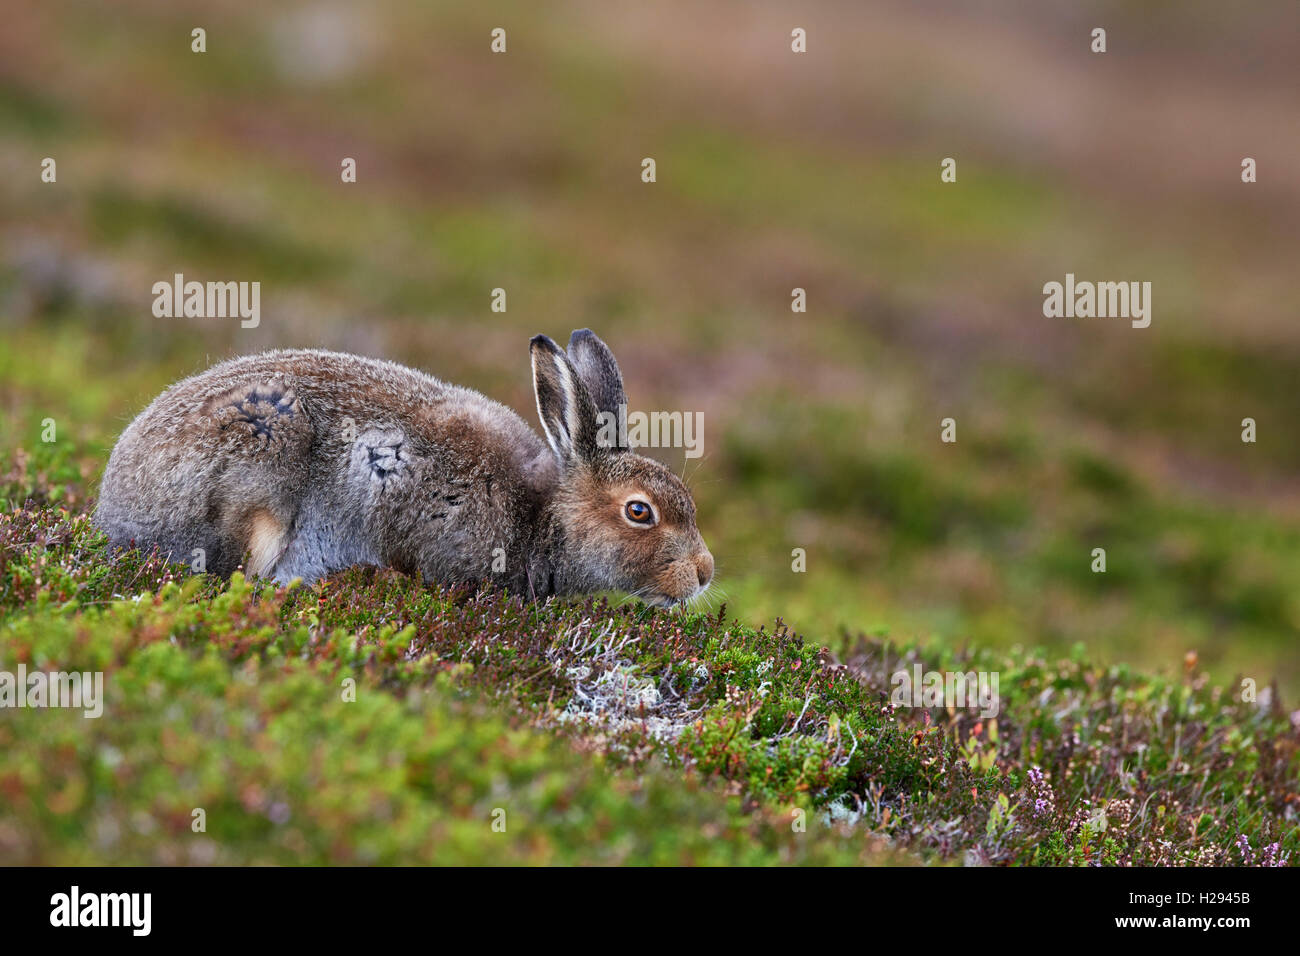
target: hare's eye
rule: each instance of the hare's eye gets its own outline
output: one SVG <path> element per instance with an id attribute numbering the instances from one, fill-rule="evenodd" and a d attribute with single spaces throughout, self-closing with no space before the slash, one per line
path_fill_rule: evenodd
<path id="1" fill-rule="evenodd" d="M 625 514 L 630 521 L 640 524 L 650 524 L 653 520 L 653 512 L 649 505 L 642 501 L 636 500 L 632 500 L 627 503 L 625 507 Z"/>

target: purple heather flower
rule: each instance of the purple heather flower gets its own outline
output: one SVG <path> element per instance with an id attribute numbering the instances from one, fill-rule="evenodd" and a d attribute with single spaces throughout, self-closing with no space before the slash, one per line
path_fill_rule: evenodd
<path id="1" fill-rule="evenodd" d="M 1236 842 L 1244 860 L 1247 864 L 1251 863 L 1253 858 L 1251 853 L 1251 849 L 1246 835 L 1242 832 L 1238 837 Z"/>
<path id="2" fill-rule="evenodd" d="M 1279 867 L 1286 866 L 1289 859 L 1289 854 L 1281 854 L 1279 857 L 1280 846 L 1280 842 L 1275 842 L 1263 848 L 1260 865 L 1267 867 Z"/>

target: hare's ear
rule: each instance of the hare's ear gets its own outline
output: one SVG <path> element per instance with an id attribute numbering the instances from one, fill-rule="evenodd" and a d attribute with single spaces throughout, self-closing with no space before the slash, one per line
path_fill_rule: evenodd
<path id="1" fill-rule="evenodd" d="M 563 466 L 577 460 L 591 460 L 598 452 L 596 411 L 589 393 L 570 360 L 554 341 L 544 335 L 537 335 L 529 342 L 538 414 L 548 442 Z"/>
<path id="2" fill-rule="evenodd" d="M 568 355 L 579 376 L 587 387 L 597 411 L 618 415 L 620 406 L 626 406 L 626 397 L 621 372 L 612 352 L 604 342 L 588 329 L 580 329 L 572 333 L 567 349 Z"/>

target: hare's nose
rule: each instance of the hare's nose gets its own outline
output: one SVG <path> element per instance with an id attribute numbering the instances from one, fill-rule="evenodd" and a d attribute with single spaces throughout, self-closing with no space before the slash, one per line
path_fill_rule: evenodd
<path id="1" fill-rule="evenodd" d="M 702 587 L 707 586 L 712 577 L 714 569 L 714 561 L 711 554 L 706 550 L 695 559 L 695 563 L 699 585 Z"/>

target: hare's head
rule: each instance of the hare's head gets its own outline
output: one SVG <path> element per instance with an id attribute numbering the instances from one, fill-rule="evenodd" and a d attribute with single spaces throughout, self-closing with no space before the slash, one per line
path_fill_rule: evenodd
<path id="1" fill-rule="evenodd" d="M 558 460 L 561 475 L 553 510 L 565 536 L 565 560 L 590 587 L 624 590 L 652 604 L 669 607 L 702 595 L 712 579 L 714 562 L 696 527 L 694 501 L 682 481 L 662 464 L 632 452 L 617 424 L 626 400 L 621 374 L 612 352 L 596 335 L 586 329 L 573 332 L 567 353 L 542 334 L 531 339 L 532 368 L 539 416 L 547 439 Z"/>

